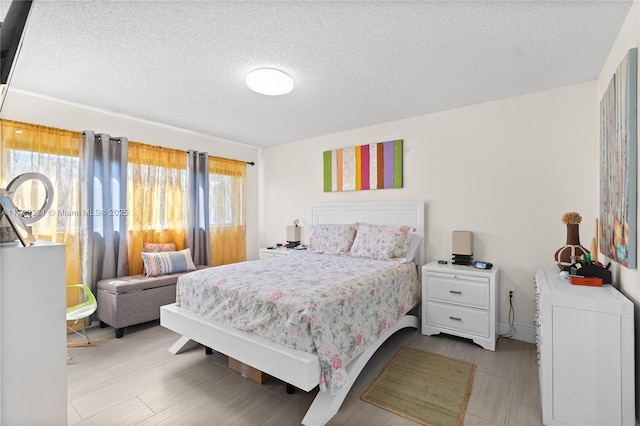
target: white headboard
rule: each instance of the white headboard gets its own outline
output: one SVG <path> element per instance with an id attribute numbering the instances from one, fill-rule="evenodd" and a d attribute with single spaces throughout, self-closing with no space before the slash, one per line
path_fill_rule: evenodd
<path id="1" fill-rule="evenodd" d="M 416 233 L 422 236 L 423 240 L 416 261 L 417 265 L 423 265 L 425 261 L 425 228 L 424 201 L 418 200 L 408 201 L 390 201 L 335 203 L 320 204 L 312 206 L 312 213 L 311 218 L 312 224 L 345 224 L 358 222 L 372 224 L 397 225 L 404 225 L 413 227 Z"/>

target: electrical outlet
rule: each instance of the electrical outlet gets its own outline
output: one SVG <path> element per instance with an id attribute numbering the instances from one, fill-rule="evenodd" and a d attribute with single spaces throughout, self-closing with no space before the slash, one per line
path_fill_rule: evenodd
<path id="1" fill-rule="evenodd" d="M 507 296 L 506 294 L 507 301 L 515 301 L 516 296 L 516 292 L 515 289 L 507 289 Z"/>

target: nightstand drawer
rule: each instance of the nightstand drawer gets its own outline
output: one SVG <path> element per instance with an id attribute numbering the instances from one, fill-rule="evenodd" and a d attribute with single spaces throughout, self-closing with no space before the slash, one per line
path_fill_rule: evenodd
<path id="1" fill-rule="evenodd" d="M 479 277 L 471 281 L 468 276 L 463 279 L 458 279 L 452 276 L 428 276 L 427 279 L 426 298 L 430 300 L 452 303 L 473 307 L 488 309 L 490 304 L 490 291 L 489 280 L 483 277 Z"/>
<path id="2" fill-rule="evenodd" d="M 446 332 L 445 328 L 466 333 L 485 337 L 489 337 L 489 330 L 490 318 L 489 311 L 442 304 L 435 302 L 428 302 L 426 308 L 426 321 L 427 325 L 434 326 L 441 328 Z"/>

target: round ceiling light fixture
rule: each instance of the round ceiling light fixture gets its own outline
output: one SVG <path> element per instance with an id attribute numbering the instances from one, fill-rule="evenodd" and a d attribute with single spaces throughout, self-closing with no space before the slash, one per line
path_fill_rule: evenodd
<path id="1" fill-rule="evenodd" d="M 272 96 L 284 95 L 292 91 L 293 87 L 293 81 L 291 77 L 283 71 L 273 68 L 259 68 L 252 71 L 246 76 L 246 83 L 249 88 L 254 91 L 261 94 Z"/>

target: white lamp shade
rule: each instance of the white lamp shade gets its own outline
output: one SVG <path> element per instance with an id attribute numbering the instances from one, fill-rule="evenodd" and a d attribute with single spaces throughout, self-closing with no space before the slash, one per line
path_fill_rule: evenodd
<path id="1" fill-rule="evenodd" d="M 300 227 L 294 226 L 287 226 L 287 241 L 290 242 L 299 242 L 300 240 Z"/>

